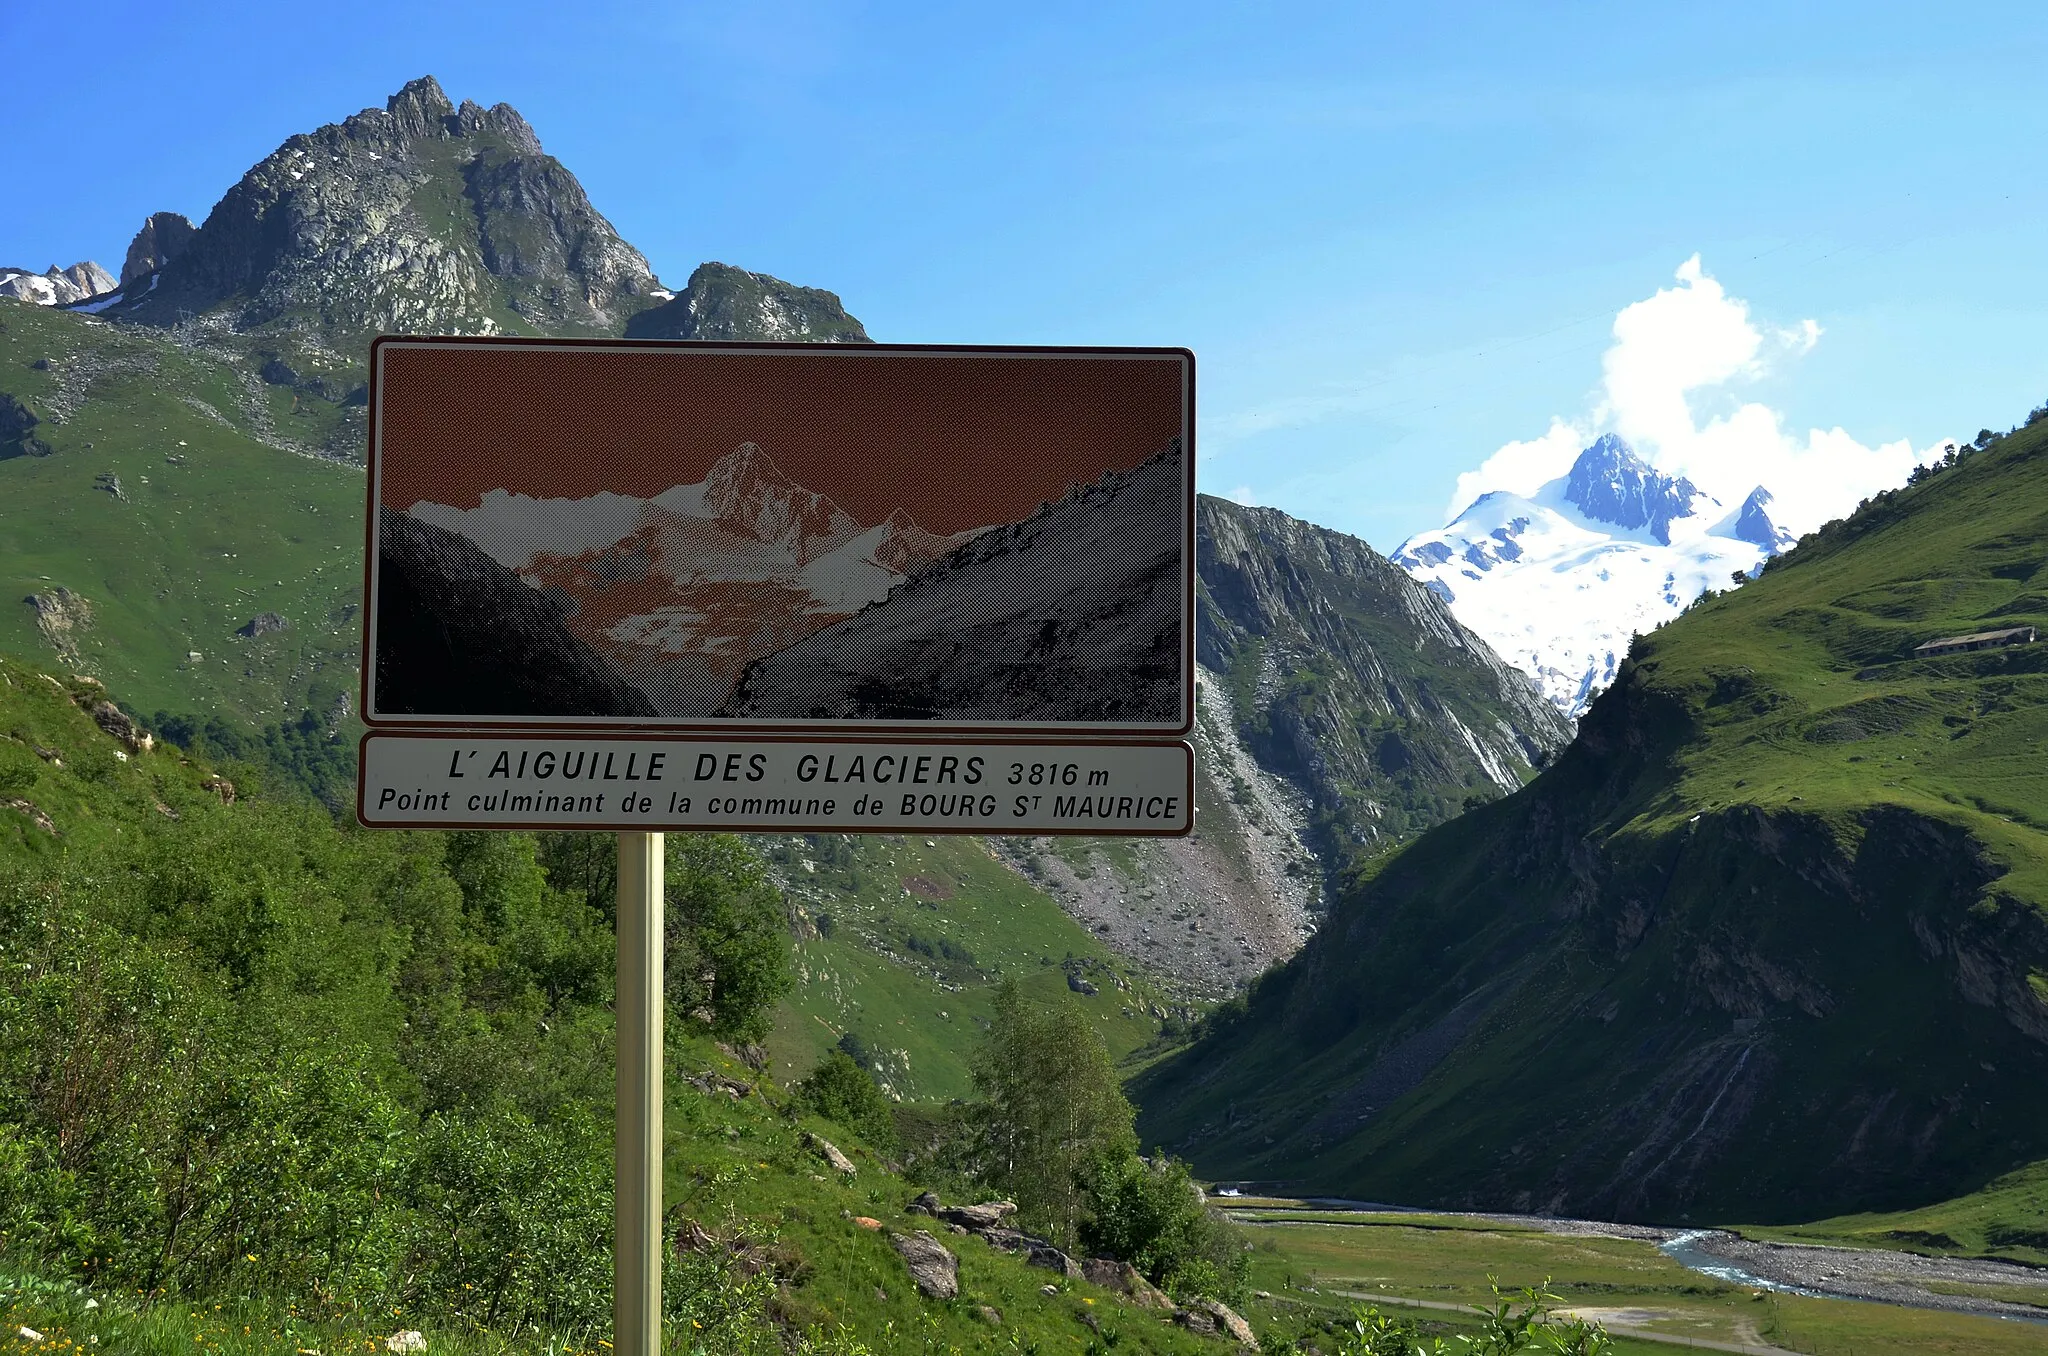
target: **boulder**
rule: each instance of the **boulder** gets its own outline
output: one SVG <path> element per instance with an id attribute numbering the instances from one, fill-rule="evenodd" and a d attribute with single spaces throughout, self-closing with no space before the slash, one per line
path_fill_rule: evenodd
<path id="1" fill-rule="evenodd" d="M 1204 1310 L 1192 1307 L 1177 1311 L 1174 1316 L 1175 1320 L 1191 1331 L 1203 1335 L 1215 1335 L 1219 1328 L 1214 1317 Z"/>
<path id="2" fill-rule="evenodd" d="M 934 1208 L 931 1213 L 947 1222 L 977 1232 L 996 1227 L 1017 1210 L 1016 1204 L 1005 1199 L 972 1205 Z"/>
<path id="3" fill-rule="evenodd" d="M 1241 1348 L 1252 1351 L 1260 1350 L 1258 1339 L 1246 1320 L 1222 1302 L 1211 1299 L 1199 1300 L 1191 1307 L 1207 1314 L 1215 1322 L 1215 1329 L 1238 1343 Z"/>
<path id="4" fill-rule="evenodd" d="M 919 1196 L 905 1207 L 908 1213 L 935 1214 L 941 1207 L 941 1200 L 935 1192 L 927 1191 Z"/>
<path id="5" fill-rule="evenodd" d="M 1173 1311 L 1176 1307 L 1172 1300 L 1152 1284 L 1129 1263 L 1109 1258 L 1090 1258 L 1081 1262 L 1082 1276 L 1091 1283 L 1126 1296 L 1141 1307 Z"/>
<path id="6" fill-rule="evenodd" d="M 254 617 L 234 633 L 241 638 L 256 638 L 288 629 L 289 623 L 283 616 L 275 612 L 264 612 Z M 118 481 L 115 488 L 118 493 Z"/>
<path id="7" fill-rule="evenodd" d="M 833 1170 L 846 1175 L 851 1175 L 857 1172 L 856 1165 L 840 1150 L 830 1142 L 814 1134 L 808 1134 L 806 1138 L 807 1146 L 825 1160 Z"/>
<path id="8" fill-rule="evenodd" d="M 1064 1277 L 1074 1280 L 1082 1279 L 1082 1272 L 1078 1262 L 1053 1245 L 1041 1243 L 1030 1247 L 1026 1259 L 1029 1265 L 1054 1271 Z"/>
<path id="9" fill-rule="evenodd" d="M 929 1298 L 952 1299 L 958 1295 L 957 1259 L 944 1245 L 922 1230 L 911 1234 L 893 1233 L 889 1236 L 891 1244 L 904 1261 L 917 1288 Z"/>

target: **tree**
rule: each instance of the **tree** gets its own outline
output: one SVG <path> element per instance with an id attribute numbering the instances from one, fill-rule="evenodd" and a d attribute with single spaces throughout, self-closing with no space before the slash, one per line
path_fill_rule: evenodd
<path id="1" fill-rule="evenodd" d="M 793 985 L 786 911 L 761 862 L 740 838 L 724 834 L 671 834 L 667 836 L 666 883 L 667 992 L 671 1007 L 687 1019 L 701 1020 L 717 1035 L 747 1041 L 765 1037 L 774 1005 Z"/>
<path id="2" fill-rule="evenodd" d="M 974 1110 L 979 1134 L 979 1174 L 984 1184 L 1015 1199 L 1021 1220 L 1064 1246 L 1074 1246 L 1087 1205 L 1084 1177 L 1100 1162 L 1134 1153 L 1133 1109 L 1123 1094 L 1105 1045 L 1086 1017 L 1063 993 L 1043 1007 L 1027 1003 L 1014 979 L 1005 978 L 994 997 L 994 1019 L 974 1062 L 973 1077 L 982 1099 Z"/>
<path id="3" fill-rule="evenodd" d="M 1080 1239 L 1092 1253 L 1127 1261 L 1157 1284 L 1180 1297 L 1237 1298 L 1249 1276 L 1248 1260 L 1234 1229 L 1205 1200 L 1184 1163 L 1159 1154 L 1149 1161 L 1129 1154 L 1097 1164 L 1088 1182 L 1093 1211 L 1080 1228 Z"/>
<path id="4" fill-rule="evenodd" d="M 683 1021 L 699 1021 L 719 1036 L 744 1040 L 765 1037 L 773 1006 L 793 985 L 787 911 L 759 858 L 741 839 L 729 834 L 671 833 L 666 836 L 665 881 L 666 990 L 670 1009 Z M 608 924 L 615 922 L 617 881 L 616 846 L 610 834 L 548 833 L 538 836 L 538 855 L 552 885 L 580 896 Z"/>
<path id="5" fill-rule="evenodd" d="M 892 1109 L 870 1073 L 841 1050 L 833 1049 L 794 1090 L 804 1108 L 855 1131 L 876 1148 L 893 1149 L 897 1138 Z"/>

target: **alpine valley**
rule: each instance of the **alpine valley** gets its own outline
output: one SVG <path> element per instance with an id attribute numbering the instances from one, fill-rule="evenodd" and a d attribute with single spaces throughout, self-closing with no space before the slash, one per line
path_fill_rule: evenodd
<path id="1" fill-rule="evenodd" d="M 211 740 L 339 803 L 353 764 L 367 340 L 379 331 L 865 342 L 869 335 L 833 294 L 717 262 L 699 265 L 680 289 L 665 287 L 512 107 L 452 103 L 430 77 L 339 123 L 287 138 L 194 225 L 174 211 L 146 216 L 112 290 L 32 296 L 0 315 L 0 472 L 10 492 L 0 513 L 0 574 L 26 602 L 0 615 L 0 647 L 101 677 L 129 708 L 187 739 Z M 1199 686 L 1200 823 L 1193 839 L 1163 843 L 999 842 L 998 858 L 1029 896 L 1077 921 L 1068 949 L 1166 977 L 1180 1004 L 1223 997 L 1296 948 L 1315 927 L 1333 871 L 1520 785 L 1569 738 L 1570 726 L 1436 598 L 1358 541 L 1298 521 L 1204 497 L 1198 524 L 1203 678 Z M 740 445 L 709 478 L 639 501 L 608 495 L 558 503 L 495 493 L 471 509 L 415 504 L 419 551 L 544 585 L 602 572 L 683 532 L 745 539 L 795 635 L 872 602 L 919 565 L 961 544 L 902 518 L 864 524 L 782 474 L 767 451 Z M 600 628 L 552 642 L 574 649 L 628 623 L 657 644 L 717 649 L 720 606 L 666 577 Z M 866 1000 L 799 994 L 821 1020 L 785 1024 L 792 1061 L 832 1043 Z M 886 973 L 936 1009 L 954 981 L 897 940 Z M 558 540 L 540 554 L 493 554 L 501 525 L 540 518 Z M 965 1087 L 958 1040 L 905 1087 L 912 1093 Z M 814 874 L 796 867 L 795 895 L 816 895 Z"/>
<path id="2" fill-rule="evenodd" d="M 1212 1178 L 1432 1208 L 1570 1213 L 1659 1224 L 1810 1225 L 1833 1241 L 2048 1261 L 2048 719 L 2048 421 L 1995 438 L 1795 543 L 1772 519 L 1768 488 L 1721 504 L 1605 437 L 1533 495 L 1488 495 L 1386 558 L 1349 535 L 1206 495 L 1197 500 L 1197 831 L 1172 842 L 784 835 L 671 843 L 767 881 L 797 975 L 755 1050 L 677 1037 L 667 1191 L 692 1220 L 672 1263 L 775 1281 L 791 1349 L 808 1322 L 918 1335 L 919 1350 L 1222 1351 L 1215 1324 L 1119 1321 L 1115 1288 L 960 1238 L 957 1299 L 926 1302 L 887 1236 L 934 1224 L 883 1137 L 828 1154 L 784 1086 L 837 1050 L 857 1055 L 909 1130 L 943 1122 L 977 1091 L 971 1060 L 1013 980 L 1026 1001 L 1070 1003 L 1122 1066 L 1144 1137 Z M 356 1012 L 288 1081 L 210 1084 L 192 1134 L 259 1094 L 290 1111 L 390 1083 L 430 1127 L 474 1086 L 536 1070 L 608 1097 L 607 971 L 606 867 L 519 835 L 365 834 L 333 822 L 352 782 L 361 618 L 367 341 L 379 331 L 865 343 L 870 337 L 834 294 L 714 261 L 667 287 L 509 105 L 454 104 L 430 77 L 343 121 L 283 140 L 196 224 L 149 204 L 114 287 L 96 265 L 12 278 L 0 304 L 0 585 L 0 813 L 0 864 L 62 889 L 5 894 L 8 920 L 68 901 L 109 901 L 86 932 L 26 923 L 6 935 L 9 984 L 101 986 L 78 1087 L 150 1106 L 159 1085 L 126 1084 L 121 1022 L 200 985 L 221 1010 Z M 1058 509 L 950 539 L 903 517 L 863 522 L 740 444 L 707 476 L 648 497 L 410 505 L 404 548 L 424 576 L 470 575 L 522 600 L 694 533 L 748 543 L 789 627 L 840 626 L 885 659 L 902 645 L 874 603 L 940 557 L 1000 569 L 1009 536 L 1061 531 Z M 680 645 L 717 646 L 717 609 L 656 570 L 628 609 L 581 636 L 536 604 L 525 633 L 575 658 L 622 624 Z M 1327 1301 L 1262 1250 L 1261 1325 Z M 61 947 L 117 936 L 173 968 L 66 969 Z M 447 1162 L 523 1140 L 503 1107 L 487 1132 L 445 1132 Z M 557 539 L 541 553 L 495 549 L 501 525 L 543 515 Z M 673 902 L 671 945 L 711 917 L 712 891 Z M 2016 643 L 1917 655 L 1930 639 L 1997 631 Z M 461 620 L 423 588 L 416 624 L 443 639 Z M 488 1172 L 551 1183 L 552 1160 L 497 1157 Z M 41 989 L 1 989 L 0 1031 L 35 1009 Z M 129 869 L 61 876 L 88 849 Z M 744 698 L 751 665 L 708 675 Z M 23 1073 L 0 1117 L 45 1086 Z"/>

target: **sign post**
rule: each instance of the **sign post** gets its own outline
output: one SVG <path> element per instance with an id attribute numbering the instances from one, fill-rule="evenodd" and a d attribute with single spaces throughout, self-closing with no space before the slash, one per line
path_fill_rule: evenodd
<path id="1" fill-rule="evenodd" d="M 384 336 L 371 345 L 365 595 L 358 818 L 368 828 L 615 831 L 618 839 L 614 1352 L 656 1356 L 661 1352 L 664 831 L 1180 836 L 1193 830 L 1195 675 L 1194 358 L 1187 350 L 711 343 Z"/>
<path id="2" fill-rule="evenodd" d="M 618 1356 L 661 1356 L 661 1326 L 663 1071 L 664 833 L 631 831 L 618 833 L 618 885 L 617 912 L 614 1349 Z"/>

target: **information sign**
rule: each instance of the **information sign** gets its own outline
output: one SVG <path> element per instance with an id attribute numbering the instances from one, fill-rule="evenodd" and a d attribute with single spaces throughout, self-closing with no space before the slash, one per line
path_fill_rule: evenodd
<path id="1" fill-rule="evenodd" d="M 370 827 L 544 828 L 777 832 L 966 832 L 986 834 L 1176 835 L 1191 829 L 1192 751 L 1181 741 L 1122 741 L 1113 745 L 1043 741 L 746 738 L 724 739 L 634 736 L 372 733 L 362 742 L 359 817 Z"/>
<path id="2" fill-rule="evenodd" d="M 385 337 L 372 351 L 369 543 L 363 717 L 373 728 L 620 728 L 677 732 L 915 730 L 921 735 L 1061 734 L 1082 738 L 1184 734 L 1192 728 L 1193 362 L 1186 350 L 943 348 L 878 345 L 754 345 Z"/>

